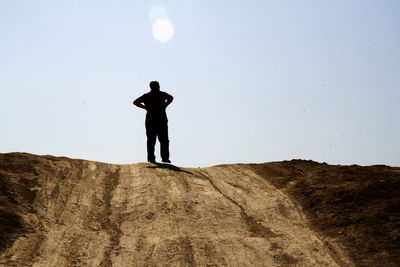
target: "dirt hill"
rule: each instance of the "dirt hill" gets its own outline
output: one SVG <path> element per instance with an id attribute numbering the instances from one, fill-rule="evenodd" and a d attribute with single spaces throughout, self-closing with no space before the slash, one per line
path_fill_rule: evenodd
<path id="1" fill-rule="evenodd" d="M 260 164 L 240 164 L 191 169 L 167 165 L 140 164 L 116 165 L 51 156 L 39 156 L 23 153 L 0 154 L 0 264 L 6 266 L 249 266 L 399 266 L 399 246 L 400 169 L 383 166 L 332 166 L 309 161 L 298 160 Z"/>

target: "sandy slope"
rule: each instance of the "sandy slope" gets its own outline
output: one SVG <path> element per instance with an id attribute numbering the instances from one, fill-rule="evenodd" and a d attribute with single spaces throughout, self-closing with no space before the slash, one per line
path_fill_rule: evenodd
<path id="1" fill-rule="evenodd" d="M 224 165 L 208 168 L 186 169 L 165 165 L 136 164 L 128 165 L 115 165 L 63 158 L 15 153 L 1 155 L 0 160 L 2 228 L 3 232 L 1 248 L 0 263 L 5 266 L 87 266 L 225 266 L 353 266 L 352 262 L 334 240 L 318 235 L 312 231 L 300 208 L 293 203 L 288 196 L 261 176 L 249 165 Z"/>
<path id="2" fill-rule="evenodd" d="M 141 266 L 149 265 L 202 266 L 282 266 L 286 265 L 321 266 L 350 265 L 350 261 L 337 247 L 325 244 L 310 230 L 304 217 L 288 197 L 244 165 L 232 165 L 198 169 L 182 169 L 173 166 L 144 164 L 114 165 L 63 158 L 39 157 L 24 154 L 9 160 L 8 165 L 3 163 L 2 176 L 15 181 L 14 187 L 8 188 L 9 198 L 15 197 L 20 203 L 15 214 L 20 215 L 21 232 L 17 239 L 2 251 L 0 262 L 7 266 L 31 265 L 36 266 Z"/>

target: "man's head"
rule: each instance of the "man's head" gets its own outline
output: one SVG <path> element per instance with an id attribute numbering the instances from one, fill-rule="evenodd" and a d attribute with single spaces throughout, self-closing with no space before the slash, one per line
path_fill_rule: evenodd
<path id="1" fill-rule="evenodd" d="M 151 81 L 149 85 L 151 89 L 151 91 L 158 91 L 160 90 L 160 86 L 158 82 L 156 81 Z"/>

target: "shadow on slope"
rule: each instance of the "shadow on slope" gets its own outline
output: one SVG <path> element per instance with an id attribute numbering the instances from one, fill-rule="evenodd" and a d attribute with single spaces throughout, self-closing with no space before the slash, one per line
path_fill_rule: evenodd
<path id="1" fill-rule="evenodd" d="M 355 165 L 346 166 L 322 164 L 311 161 L 297 160 L 278 162 L 260 164 L 248 164 L 255 172 L 289 195 L 293 200 L 301 205 L 312 225 L 317 231 L 338 241 L 344 246 L 356 264 L 362 266 L 400 266 L 400 260 L 400 204 L 400 169 L 381 165 L 363 167 Z"/>
<path id="2" fill-rule="evenodd" d="M 155 166 L 150 166 L 146 168 L 155 169 L 159 168 L 162 169 L 168 169 L 177 172 L 183 172 L 189 174 L 194 174 L 189 171 L 184 170 L 178 167 L 171 164 L 155 163 Z"/>
<path id="3" fill-rule="evenodd" d="M 12 244 L 15 239 L 24 234 L 33 231 L 33 227 L 30 222 L 25 220 L 27 214 L 31 213 L 35 213 L 34 201 L 36 196 L 38 183 L 38 176 L 42 173 L 46 172 L 51 173 L 51 168 L 45 157 L 40 157 L 31 155 L 24 153 L 11 153 L 7 154 L 0 154 L 0 241 L 0 252 Z"/>

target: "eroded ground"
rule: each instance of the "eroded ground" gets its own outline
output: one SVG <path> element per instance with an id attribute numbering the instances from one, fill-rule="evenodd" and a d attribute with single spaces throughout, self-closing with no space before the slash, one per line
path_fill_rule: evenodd
<path id="1" fill-rule="evenodd" d="M 7 266 L 213 266 L 352 266 L 354 261 L 347 256 L 346 246 L 311 226 L 297 200 L 291 201 L 289 190 L 282 190 L 270 179 L 279 175 L 248 165 L 224 165 L 207 168 L 185 169 L 169 165 L 134 164 L 130 165 L 115 165 L 86 161 L 18 153 L 0 154 L 1 202 L 1 249 L 0 264 Z"/>

